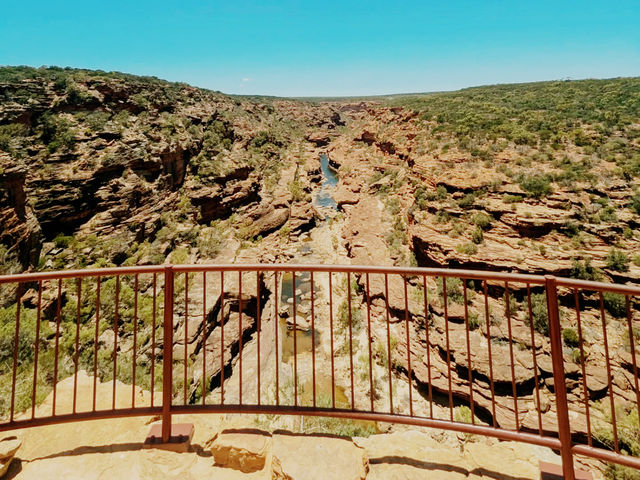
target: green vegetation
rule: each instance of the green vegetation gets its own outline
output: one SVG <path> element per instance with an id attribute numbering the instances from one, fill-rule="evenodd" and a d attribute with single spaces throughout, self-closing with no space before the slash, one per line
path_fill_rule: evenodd
<path id="1" fill-rule="evenodd" d="M 633 159 L 638 150 L 627 140 L 636 135 L 637 105 L 640 88 L 640 78 L 603 80 L 559 81 L 477 87 L 450 92 L 395 97 L 390 103 L 411 108 L 419 112 L 424 120 L 438 123 L 431 129 L 433 133 L 444 132 L 455 138 L 460 147 L 467 147 L 471 153 L 476 148 L 474 141 L 487 142 L 491 145 L 497 145 L 501 139 L 520 145 L 560 148 L 570 143 L 581 148 L 592 148 L 605 157 Z M 633 160 L 621 161 L 621 168 L 633 175 L 635 164 Z M 616 142 L 613 133 L 618 131 L 623 137 Z"/>
<path id="2" fill-rule="evenodd" d="M 640 215 L 640 194 L 636 194 L 632 197 L 630 206 L 631 210 L 635 212 L 636 214 Z"/>
<path id="3" fill-rule="evenodd" d="M 519 203 L 524 201 L 523 197 L 518 195 L 504 194 L 502 198 L 502 202 L 509 204 Z"/>
<path id="4" fill-rule="evenodd" d="M 565 344 L 570 347 L 578 347 L 579 343 L 579 338 L 577 332 L 572 328 L 565 328 L 562 332 L 563 339 Z"/>
<path id="5" fill-rule="evenodd" d="M 616 415 L 617 430 L 619 445 L 622 453 L 638 457 L 640 454 L 640 426 L 637 409 L 632 403 L 627 407 L 618 404 L 615 411 Z M 594 431 L 595 438 L 610 449 L 614 449 L 614 437 L 612 425 L 612 418 L 610 406 L 605 402 L 602 401 L 595 406 L 605 414 L 604 422 L 599 422 Z M 607 478 L 618 480 L 639 480 L 640 476 L 637 470 L 613 464 L 608 464 L 606 471 Z"/>
<path id="6" fill-rule="evenodd" d="M 302 201 L 307 199 L 307 195 L 303 189 L 301 183 L 297 180 L 293 180 L 289 185 L 289 190 L 292 196 L 292 200 L 295 202 Z"/>
<path id="7" fill-rule="evenodd" d="M 550 194 L 552 190 L 549 178 L 546 176 L 538 174 L 523 176 L 519 182 L 522 189 L 526 191 L 531 197 L 540 198 Z"/>
<path id="8" fill-rule="evenodd" d="M 477 226 L 473 232 L 472 235 L 472 240 L 474 244 L 478 244 L 482 243 L 484 238 L 483 235 L 483 231 L 481 227 Z"/>
<path id="9" fill-rule="evenodd" d="M 477 248 L 475 240 L 474 238 L 474 243 L 470 243 L 460 244 L 456 245 L 456 251 L 462 254 L 467 255 L 473 255 L 477 252 Z M 478 244 L 479 243 L 483 240 L 481 239 L 479 240 Z"/>
<path id="10" fill-rule="evenodd" d="M 626 303 L 624 295 L 611 292 L 603 292 L 603 300 L 605 309 L 613 316 L 617 318 L 626 317 Z"/>
<path id="11" fill-rule="evenodd" d="M 481 212 L 474 215 L 473 220 L 475 225 L 483 230 L 487 230 L 491 228 L 491 226 L 493 219 L 490 215 Z"/>
<path id="12" fill-rule="evenodd" d="M 549 336 L 549 321 L 548 316 L 546 295 L 543 293 L 531 295 L 531 300 L 532 320 L 527 317 L 527 321 L 533 321 L 534 328 L 538 333 Z"/>
<path id="13" fill-rule="evenodd" d="M 447 277 L 446 280 L 447 302 L 448 305 L 452 303 L 464 304 L 464 297 L 462 284 L 462 280 L 459 278 L 451 277 Z M 437 281 L 437 293 L 440 298 L 443 299 L 443 279 L 439 278 Z M 443 304 L 444 302 L 441 300 Z"/>
<path id="14" fill-rule="evenodd" d="M 609 269 L 620 272 L 627 272 L 629 269 L 629 264 L 630 260 L 628 256 L 624 253 L 614 248 L 612 248 L 606 257 L 606 265 Z"/>
<path id="15" fill-rule="evenodd" d="M 73 150 L 75 143 L 75 132 L 69 120 L 65 118 L 46 113 L 40 118 L 41 130 L 40 139 L 47 147 L 50 154 L 59 151 L 67 152 Z"/>
<path id="16" fill-rule="evenodd" d="M 78 312 L 77 284 L 75 280 L 64 280 L 62 287 L 64 292 L 61 298 L 60 322 L 57 328 L 55 310 L 44 310 L 39 333 L 39 352 L 36 402 L 40 403 L 53 388 L 55 330 L 59 330 L 58 381 L 73 373 L 77 322 L 79 326 L 78 368 L 92 372 L 95 364 L 102 382 L 113 378 L 113 360 L 111 346 L 101 341 L 98 350 L 98 356 L 94 357 L 94 339 L 96 323 L 97 284 L 95 280 L 83 280 L 80 307 Z M 100 338 L 114 328 L 115 301 L 117 289 L 119 323 L 118 328 L 121 343 L 131 345 L 133 328 L 137 326 L 138 349 L 148 348 L 151 337 L 154 307 L 150 275 L 141 275 L 137 298 L 137 309 L 133 278 L 128 276 L 122 276 L 118 286 L 115 278 L 102 278 L 99 307 L 101 320 L 97 327 Z M 18 361 L 16 396 L 16 411 L 23 411 L 31 407 L 37 319 L 37 310 L 24 304 L 20 311 L 20 334 L 17 347 Z M 16 315 L 16 303 L 0 308 L 0 415 L 5 414 L 10 406 Z M 124 349 L 118 354 L 117 378 L 125 383 L 132 383 L 133 364 L 130 349 Z M 150 389 L 150 363 L 138 357 L 136 368 L 136 383 L 144 388 Z M 158 291 L 155 300 L 156 321 L 162 304 L 162 292 Z M 43 294 L 44 298 L 57 290 L 54 285 Z M 161 375 L 161 368 L 156 368 L 157 380 Z M 155 327 L 161 329 L 161 321 Z"/>
<path id="17" fill-rule="evenodd" d="M 472 193 L 468 193 L 463 196 L 457 203 L 460 208 L 466 209 L 471 207 L 474 205 L 476 198 L 476 194 Z"/>
<path id="18" fill-rule="evenodd" d="M 336 333 L 342 333 L 348 331 L 350 321 L 353 332 L 356 333 L 360 331 L 363 325 L 363 313 L 360 304 L 359 296 L 357 295 L 358 287 L 356 280 L 352 280 L 352 284 L 348 287 L 351 289 L 351 318 L 349 318 L 349 313 L 348 300 L 346 299 L 339 305 L 337 313 L 337 324 Z"/>
<path id="19" fill-rule="evenodd" d="M 573 266 L 571 271 L 570 276 L 578 279 L 596 281 L 601 280 L 602 276 L 602 272 L 599 268 L 595 267 L 591 264 L 591 258 L 588 257 L 583 260 L 575 259 L 573 261 Z"/>
<path id="20" fill-rule="evenodd" d="M 7 124 L 5 125 L 0 125 L 0 151 L 2 150 L 10 153 L 14 153 L 14 148 L 13 150 L 12 144 L 15 140 L 25 136 L 28 134 L 28 129 L 24 125 L 20 124 Z"/>

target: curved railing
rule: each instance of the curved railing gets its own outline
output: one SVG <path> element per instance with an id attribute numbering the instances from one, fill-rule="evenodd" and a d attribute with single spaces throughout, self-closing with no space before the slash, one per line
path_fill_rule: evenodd
<path id="1" fill-rule="evenodd" d="M 640 469 L 631 444 L 640 411 L 637 356 L 640 333 L 637 316 L 638 287 L 541 276 L 447 269 L 358 266 L 266 265 L 230 265 L 165 265 L 19 274 L 0 277 L 0 302 L 4 336 L 0 340 L 0 380 L 2 387 L 0 431 L 79 420 L 138 415 L 162 415 L 162 438 L 168 440 L 173 414 L 212 412 L 324 416 L 432 427 L 548 446 L 561 452 L 565 477 L 573 479 L 573 456 L 581 455 Z M 84 370 L 93 380 L 91 408 L 78 408 L 78 372 Z M 68 405 L 56 398 L 58 381 L 73 378 L 73 394 Z M 97 382 L 112 382 L 112 405 L 103 409 L 105 398 L 98 398 Z M 116 404 L 116 389 L 131 389 L 131 402 L 124 407 Z M 54 395 L 50 409 L 38 406 L 45 394 Z M 140 387 L 153 393 L 142 403 L 135 393 Z"/>

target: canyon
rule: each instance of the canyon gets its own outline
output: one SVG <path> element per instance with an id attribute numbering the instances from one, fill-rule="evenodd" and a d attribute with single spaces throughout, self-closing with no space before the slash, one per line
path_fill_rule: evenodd
<path id="1" fill-rule="evenodd" d="M 6 68 L 0 72 L 0 273 L 157 264 L 296 263 L 439 267 L 553 275 L 636 285 L 640 282 L 640 79 L 627 79 L 487 87 L 443 94 L 315 101 L 232 96 L 150 78 L 78 70 Z M 549 339 L 536 290 L 528 310 L 525 287 L 512 284 L 510 301 L 502 285 L 490 284 L 486 317 L 481 284 L 445 282 L 451 299 L 442 298 L 442 280 L 410 278 L 409 322 L 404 323 L 405 299 L 403 279 L 392 276 L 386 289 L 381 277 L 354 275 L 353 281 L 335 278 L 336 307 L 352 293 L 356 311 L 371 309 L 372 330 L 355 332 L 358 345 L 385 345 L 388 321 L 396 350 L 385 358 L 376 350 L 371 382 L 410 392 L 422 413 L 431 407 L 426 391 L 445 396 L 451 386 L 457 405 L 469 405 L 468 378 L 474 377 L 475 415 L 483 422 L 513 428 L 514 419 L 526 431 L 556 431 Z M 328 278 L 318 276 L 313 290 L 308 277 L 245 274 L 243 285 L 260 285 L 261 296 L 231 279 L 224 286 L 212 277 L 207 285 L 197 276 L 186 286 L 196 302 L 187 309 L 176 306 L 174 355 L 201 366 L 206 358 L 210 400 L 219 401 L 221 383 L 230 382 L 225 395 L 236 396 L 238 361 L 252 366 L 264 359 L 266 376 L 274 374 L 272 356 L 279 355 L 285 371 L 292 362 L 291 338 L 299 339 L 298 367 L 309 372 L 311 351 L 318 351 L 318 361 L 326 372 L 334 351 L 328 351 Z M 608 416 L 600 402 L 608 388 L 597 297 L 586 295 L 580 309 L 589 355 L 581 360 L 569 333 L 563 343 L 574 437 L 584 440 L 589 434 L 580 404 L 584 399 L 581 363 L 590 377 L 588 396 L 599 422 Z M 612 386 L 625 412 L 630 412 L 636 399 L 630 337 L 626 330 L 624 298 L 605 296 L 613 364 Z M 564 330 L 576 330 L 572 292 L 561 291 L 561 316 Z M 64 284 L 63 315 L 73 316 L 78 301 L 71 284 Z M 318 321 L 312 330 L 305 314 L 310 289 L 317 295 Z M 15 292 L 1 290 L 2 319 L 15 313 Z M 197 402 L 204 373 L 196 368 L 185 401 Z M 347 384 L 321 387 L 324 398 L 333 394 L 348 406 Z M 45 291 L 44 320 L 54 323 L 54 293 Z M 256 345 L 273 345 L 273 334 L 282 338 L 282 351 L 263 351 L 257 361 Z M 132 335 L 123 325 L 117 341 L 123 351 L 131 349 Z M 35 288 L 18 298 L 26 310 L 34 310 Z M 335 358 L 337 371 L 345 372 L 350 359 L 343 348 Z M 113 332 L 106 329 L 100 333 L 100 348 L 114 346 Z M 369 378 L 355 381 L 359 399 L 369 395 Z M 153 298 L 149 277 L 138 287 L 148 305 Z M 300 323 L 292 326 L 291 299 L 302 307 Z M 514 412 L 510 388 L 513 374 L 521 408 Z M 89 327 L 96 316 L 85 298 L 83 320 Z M 474 324 L 469 339 L 472 355 L 465 342 L 467 309 Z M 287 418 L 271 420 L 268 429 L 293 427 Z M 512 333 L 517 345 L 514 367 L 506 340 Z M 353 424 L 356 433 L 376 433 L 378 426 Z M 263 307 L 262 323 L 279 327 L 257 329 L 258 305 Z M 436 416 L 447 417 L 447 402 L 437 401 Z M 496 409 L 492 411 L 493 382 L 488 382 L 490 364 L 495 381 Z M 386 406 L 389 396 L 382 388 L 375 405 Z M 406 360 L 408 349 L 422 361 L 409 367 Z M 486 358 L 486 344 L 494 345 L 494 365 Z M 404 396 L 396 406 L 400 413 L 409 408 Z M 0 408 L 7 410 L 6 392 L 0 395 Z M 453 340 L 445 353 L 445 331 Z M 142 330 L 150 336 L 149 322 L 143 319 Z M 422 290 L 432 299 L 424 309 Z M 0 381 L 7 382 L 10 371 L 3 371 Z M 423 338 L 426 323 L 433 336 Z M 540 424 L 534 410 L 543 410 Z M 13 340 L 4 332 L 3 345 Z"/>

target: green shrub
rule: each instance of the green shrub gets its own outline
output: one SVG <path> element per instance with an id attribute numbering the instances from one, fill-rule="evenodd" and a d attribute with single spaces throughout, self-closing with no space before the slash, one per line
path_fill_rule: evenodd
<path id="1" fill-rule="evenodd" d="M 23 136 L 27 135 L 28 131 L 24 125 L 20 124 L 8 124 L 6 125 L 0 125 L 0 150 L 3 150 L 7 152 L 11 152 L 11 142 L 14 138 Z"/>
<path id="2" fill-rule="evenodd" d="M 477 313 L 473 312 L 472 311 L 469 315 L 468 324 L 469 324 L 469 328 L 471 331 L 475 330 L 479 328 L 481 324 L 481 322 Z"/>
<path id="3" fill-rule="evenodd" d="M 548 177 L 544 175 L 534 174 L 535 175 L 525 176 L 519 182 L 522 189 L 526 191 L 531 197 L 540 198 L 549 195 L 552 191 L 550 181 Z"/>
<path id="4" fill-rule="evenodd" d="M 476 197 L 474 193 L 468 193 L 463 197 L 459 200 L 457 202 L 458 206 L 463 209 L 470 208 L 475 202 Z"/>
<path id="5" fill-rule="evenodd" d="M 456 247 L 456 251 L 457 251 L 462 254 L 467 255 L 473 255 L 477 253 L 477 247 L 475 243 L 466 243 L 464 244 L 458 244 Z"/>
<path id="6" fill-rule="evenodd" d="M 54 116 L 46 112 L 41 118 L 42 131 L 40 137 L 42 141 L 47 147 L 49 153 L 53 153 L 59 150 L 71 151 L 75 144 L 75 132 L 71 127 L 71 123 L 66 119 Z"/>
<path id="7" fill-rule="evenodd" d="M 600 280 L 602 277 L 602 273 L 600 269 L 596 267 L 592 266 L 590 257 L 588 257 L 583 260 L 573 259 L 573 266 L 570 275 L 573 278 L 596 281 Z"/>
<path id="8" fill-rule="evenodd" d="M 270 131 L 260 131 L 251 141 L 251 145 L 257 148 L 261 148 L 267 145 L 271 145 L 275 147 L 281 147 L 283 144 L 282 140 L 278 137 L 280 136 L 274 132 Z"/>
<path id="9" fill-rule="evenodd" d="M 606 468 L 605 473 L 606 478 L 613 480 L 640 480 L 640 471 L 633 468 L 620 465 L 619 464 L 609 463 Z"/>
<path id="10" fill-rule="evenodd" d="M 483 242 L 483 230 L 478 225 L 473 232 L 472 235 L 472 240 L 474 244 L 479 244 Z"/>
<path id="11" fill-rule="evenodd" d="M 615 271 L 622 272 L 627 272 L 629 269 L 629 257 L 624 253 L 612 247 L 605 259 L 607 268 Z"/>
<path id="12" fill-rule="evenodd" d="M 615 212 L 615 206 L 609 205 L 600 210 L 598 217 L 601 222 L 608 223 L 612 223 L 617 222 L 618 218 Z"/>
<path id="13" fill-rule="evenodd" d="M 630 206 L 631 210 L 640 215 L 640 193 L 639 193 L 637 194 L 636 194 L 632 197 Z"/>
<path id="14" fill-rule="evenodd" d="M 57 248 L 66 248 L 70 246 L 74 239 L 74 237 L 72 236 L 65 235 L 61 233 L 54 238 L 54 243 Z"/>
<path id="15" fill-rule="evenodd" d="M 294 202 L 305 200 L 306 194 L 302 186 L 301 182 L 297 180 L 293 180 L 288 186 Z"/>
<path id="16" fill-rule="evenodd" d="M 534 329 L 544 335 L 549 335 L 549 324 L 547 306 L 546 295 L 542 293 L 538 294 L 532 294 L 531 296 L 532 318 Z"/>
<path id="17" fill-rule="evenodd" d="M 455 421 L 460 423 L 464 423 L 471 424 L 473 418 L 471 410 L 469 407 L 462 405 L 457 407 L 455 413 Z"/>
<path id="18" fill-rule="evenodd" d="M 460 278 L 450 277 L 446 277 L 447 302 L 448 304 L 452 303 L 463 304 L 464 302 L 464 295 L 462 289 L 462 281 Z M 437 279 L 437 286 L 438 296 L 443 299 L 442 278 Z"/>
<path id="19" fill-rule="evenodd" d="M 579 344 L 579 338 L 577 332 L 572 328 L 565 328 L 562 333 L 563 339 L 565 344 L 569 347 L 577 347 Z"/>
<path id="20" fill-rule="evenodd" d="M 179 247 L 170 253 L 169 257 L 171 264 L 185 264 L 189 256 L 189 250 L 184 247 Z"/>
<path id="21" fill-rule="evenodd" d="M 451 220 L 451 216 L 450 215 L 447 211 L 443 210 L 438 210 L 435 216 L 435 222 L 438 223 L 447 223 Z"/>
<path id="22" fill-rule="evenodd" d="M 619 403 L 616 407 L 616 418 L 618 439 L 620 448 L 623 454 L 628 454 L 636 457 L 640 456 L 640 426 L 637 409 L 634 405 L 628 411 L 622 406 Z M 600 422 L 595 426 L 594 435 L 596 439 L 612 450 L 614 447 L 614 436 L 612 426 L 612 418 L 610 408 L 603 403 L 595 405 L 605 412 L 605 422 Z M 610 464 L 609 464 L 606 471 L 607 477 L 617 480 L 635 480 L 639 478 L 638 471 Z"/>
<path id="23" fill-rule="evenodd" d="M 208 227 L 200 230 L 200 232 L 196 244 L 201 255 L 209 257 L 215 257 L 222 249 L 224 245 L 224 240 L 223 235 L 219 228 Z"/>
<path id="24" fill-rule="evenodd" d="M 414 193 L 414 197 L 416 206 L 421 210 L 426 209 L 428 201 L 437 199 L 435 192 L 427 192 L 424 187 L 418 187 Z"/>
<path id="25" fill-rule="evenodd" d="M 491 224 L 493 219 L 491 216 L 484 213 L 476 213 L 478 214 L 474 215 L 473 220 L 474 224 L 483 230 L 487 230 L 491 228 Z"/>
<path id="26" fill-rule="evenodd" d="M 351 285 L 350 287 L 352 291 L 351 302 L 351 324 L 353 332 L 359 332 L 363 324 L 363 317 L 362 310 L 359 306 L 358 297 L 354 294 L 357 286 L 357 282 L 356 285 Z M 349 329 L 349 314 L 348 301 L 345 299 L 339 306 L 337 314 L 337 332 L 343 332 Z"/>
<path id="27" fill-rule="evenodd" d="M 626 316 L 626 303 L 624 295 L 611 292 L 603 292 L 603 300 L 605 309 L 614 317 L 619 318 Z"/>
<path id="28" fill-rule="evenodd" d="M 443 185 L 439 185 L 436 190 L 436 196 L 438 200 L 442 201 L 446 199 L 448 195 L 448 193 L 447 189 Z"/>
<path id="29" fill-rule="evenodd" d="M 504 194 L 502 198 L 503 202 L 508 204 L 519 203 L 524 201 L 524 199 L 522 196 L 518 195 Z"/>

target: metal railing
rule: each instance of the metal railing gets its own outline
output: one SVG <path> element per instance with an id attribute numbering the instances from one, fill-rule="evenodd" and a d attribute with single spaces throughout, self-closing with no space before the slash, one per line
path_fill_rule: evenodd
<path id="1" fill-rule="evenodd" d="M 464 270 L 396 267 L 238 264 L 234 265 L 166 265 L 36 273 L 0 276 L 0 309 L 3 333 L 0 349 L 0 431 L 80 420 L 137 415 L 162 415 L 162 438 L 168 441 L 173 414 L 211 412 L 321 416 L 432 427 L 546 446 L 561 452 L 565 478 L 574 478 L 573 456 L 582 455 L 640 469 L 640 459 L 630 455 L 631 422 L 640 415 L 637 359 L 640 330 L 636 312 L 639 287 L 560 278 Z M 79 370 L 86 370 L 93 380 L 91 408 L 77 408 Z M 71 405 L 58 405 L 56 386 L 61 379 L 74 377 Z M 100 408 L 97 382 L 111 381 L 111 407 Z M 116 404 L 116 389 L 131 388 L 131 400 L 125 408 Z M 146 403 L 137 402 L 136 387 L 153 392 Z M 54 397 L 48 412 L 38 405 L 48 392 Z"/>

